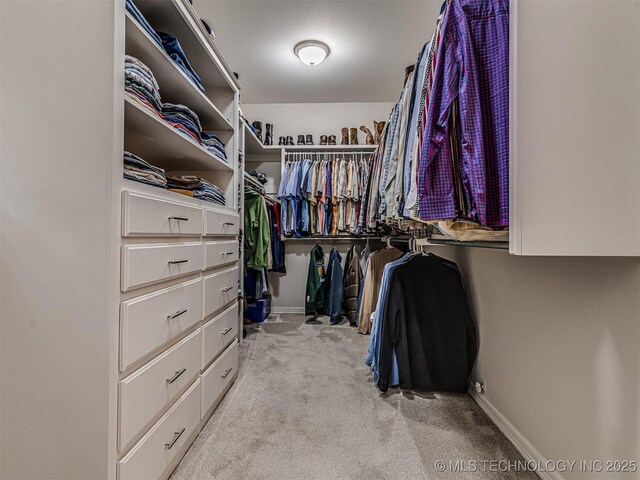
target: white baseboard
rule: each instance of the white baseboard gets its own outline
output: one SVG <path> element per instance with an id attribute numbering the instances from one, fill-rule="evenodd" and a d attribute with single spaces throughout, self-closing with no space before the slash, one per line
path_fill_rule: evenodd
<path id="1" fill-rule="evenodd" d="M 530 441 L 519 432 L 486 398 L 485 396 L 477 392 L 473 389 L 470 389 L 469 393 L 483 411 L 506 437 L 523 457 L 525 461 L 530 461 L 544 464 L 547 460 L 533 445 Z M 539 477 L 544 480 L 564 480 L 563 476 L 557 472 L 541 471 L 543 472 L 536 472 Z"/>
<path id="2" fill-rule="evenodd" d="M 305 312 L 305 308 L 303 307 L 274 307 L 276 308 L 272 308 L 271 313 L 274 314 L 283 314 L 287 313 L 292 314 L 304 314 Z"/>

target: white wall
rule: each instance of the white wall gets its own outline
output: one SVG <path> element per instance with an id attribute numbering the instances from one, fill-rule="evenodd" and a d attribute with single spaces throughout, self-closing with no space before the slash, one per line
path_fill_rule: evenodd
<path id="1" fill-rule="evenodd" d="M 460 266 L 466 279 L 472 309 L 479 332 L 480 348 L 474 378 L 486 385 L 485 398 L 547 458 L 553 460 L 640 460 L 640 258 L 563 258 L 510 256 L 505 251 L 469 248 L 434 247 L 434 253 L 450 257 Z M 625 475 L 607 474 L 575 474 L 565 474 L 565 478 L 613 479 L 640 478 L 639 473 Z"/>
<path id="2" fill-rule="evenodd" d="M 242 106 L 244 116 L 251 122 L 256 120 L 274 125 L 274 144 L 277 144 L 279 136 L 293 136 L 295 142 L 299 134 L 312 134 L 316 145 L 318 144 L 320 135 L 336 135 L 337 143 L 340 144 L 342 127 L 359 127 L 365 124 L 373 133 L 373 121 L 387 121 L 394 104 L 387 102 L 380 102 L 376 103 L 310 103 L 288 104 L 248 104 Z M 359 143 L 364 145 L 366 137 L 364 133 L 359 131 Z"/>

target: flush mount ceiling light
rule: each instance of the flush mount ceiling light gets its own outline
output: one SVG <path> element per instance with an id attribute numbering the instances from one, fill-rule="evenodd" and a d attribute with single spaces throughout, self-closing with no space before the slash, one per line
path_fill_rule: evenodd
<path id="1" fill-rule="evenodd" d="M 297 44 L 294 48 L 295 55 L 305 64 L 311 66 L 319 65 L 330 53 L 330 49 L 328 45 L 320 41 L 314 40 L 307 40 Z"/>

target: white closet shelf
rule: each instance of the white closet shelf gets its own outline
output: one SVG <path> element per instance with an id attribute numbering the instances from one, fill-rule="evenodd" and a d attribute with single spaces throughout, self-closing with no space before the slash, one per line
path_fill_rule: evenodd
<path id="1" fill-rule="evenodd" d="M 267 146 L 263 145 L 254 133 L 250 127 L 243 123 L 245 131 L 245 153 L 250 154 L 281 154 L 282 150 L 282 146 Z M 280 161 L 279 157 L 278 159 L 273 161 Z"/>
<path id="2" fill-rule="evenodd" d="M 225 68 L 224 62 L 219 59 L 202 30 L 199 18 L 194 18 L 195 14 L 183 3 L 189 0 L 136 0 L 136 5 L 149 23 L 155 30 L 165 32 L 176 37 L 185 53 L 190 64 L 201 79 L 205 88 L 228 88 L 234 91 L 240 90 L 232 72 Z"/>
<path id="3" fill-rule="evenodd" d="M 197 207 L 218 211 L 225 214 L 236 214 L 237 210 L 231 207 L 220 205 L 184 195 L 165 189 L 145 184 L 124 178 L 123 179 L 122 189 L 131 192 L 147 195 L 169 201 L 191 205 Z"/>
<path id="4" fill-rule="evenodd" d="M 212 130 L 233 131 L 233 125 L 211 101 L 206 95 L 199 90 L 196 86 L 157 43 L 147 33 L 127 11 L 126 16 L 126 32 L 125 47 L 126 53 L 139 59 L 151 69 L 160 87 L 160 93 L 163 101 L 185 105 L 192 109 L 199 117 L 204 130 Z"/>
<path id="5" fill-rule="evenodd" d="M 439 238 L 430 237 L 427 241 L 427 245 L 440 245 L 453 246 L 468 247 L 481 248 L 498 249 L 509 250 L 509 241 L 459 241 L 451 239 Z"/>
<path id="6" fill-rule="evenodd" d="M 188 139 L 182 134 L 165 122 L 144 106 L 132 99 L 125 93 L 124 97 L 125 105 L 125 134 L 124 143 L 125 149 L 141 157 L 150 163 L 168 170 L 191 171 L 233 171 L 232 166 L 224 162 L 208 152 L 205 148 Z"/>

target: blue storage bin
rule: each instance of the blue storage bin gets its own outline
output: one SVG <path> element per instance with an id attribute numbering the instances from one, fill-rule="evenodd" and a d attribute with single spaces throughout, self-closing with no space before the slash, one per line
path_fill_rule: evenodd
<path id="1" fill-rule="evenodd" d="M 247 304 L 245 312 L 245 317 L 254 322 L 259 323 L 264 322 L 271 312 L 271 296 L 264 296 L 263 298 L 256 300 L 256 302 L 251 304 Z"/>

